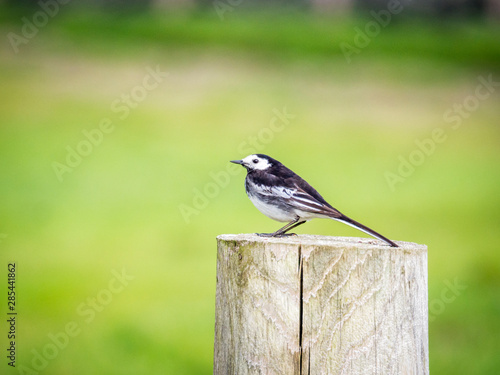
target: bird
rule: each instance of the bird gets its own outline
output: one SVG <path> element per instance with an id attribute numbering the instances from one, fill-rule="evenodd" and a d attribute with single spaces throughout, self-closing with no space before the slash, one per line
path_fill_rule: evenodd
<path id="1" fill-rule="evenodd" d="M 302 178 L 277 160 L 263 154 L 252 154 L 240 160 L 231 160 L 230 162 L 243 166 L 247 171 L 245 182 L 245 189 L 248 196 L 251 201 L 259 211 L 268 217 L 279 222 L 288 222 L 285 226 L 272 233 L 256 233 L 263 237 L 279 237 L 295 235 L 287 232 L 314 218 L 329 218 L 347 224 L 376 238 L 383 241 L 392 247 L 399 247 L 396 243 L 364 225 L 348 217 L 332 206 L 308 183 Z"/>

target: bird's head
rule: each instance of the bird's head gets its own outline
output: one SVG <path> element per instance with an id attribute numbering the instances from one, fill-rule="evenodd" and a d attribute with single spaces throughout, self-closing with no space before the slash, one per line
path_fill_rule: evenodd
<path id="1" fill-rule="evenodd" d="M 260 154 L 253 154 L 248 156 L 241 160 L 231 160 L 232 163 L 239 164 L 246 168 L 248 171 L 257 170 L 266 170 L 271 167 L 277 163 L 277 161 L 273 159 L 266 155 Z"/>

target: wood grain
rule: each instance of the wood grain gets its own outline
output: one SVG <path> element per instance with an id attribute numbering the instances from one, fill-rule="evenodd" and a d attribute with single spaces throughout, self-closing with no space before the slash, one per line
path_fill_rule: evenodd
<path id="1" fill-rule="evenodd" d="M 248 234 L 218 236 L 215 342 L 214 347 L 214 374 L 428 374 L 427 273 L 427 247 L 411 243 L 398 242 L 399 248 L 391 248 L 378 241 L 364 238 L 344 238 L 304 235 L 282 238 L 264 238 Z"/>

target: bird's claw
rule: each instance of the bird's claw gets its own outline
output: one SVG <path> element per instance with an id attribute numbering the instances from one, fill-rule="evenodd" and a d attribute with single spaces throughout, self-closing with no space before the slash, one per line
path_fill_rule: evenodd
<path id="1" fill-rule="evenodd" d="M 257 233 L 255 234 L 261 237 L 274 237 L 279 238 L 291 236 L 297 236 L 297 234 L 295 233 L 284 233 L 280 234 L 272 233 Z"/>
<path id="2" fill-rule="evenodd" d="M 273 233 L 255 233 L 257 236 L 262 237 L 272 237 L 273 235 Z"/>

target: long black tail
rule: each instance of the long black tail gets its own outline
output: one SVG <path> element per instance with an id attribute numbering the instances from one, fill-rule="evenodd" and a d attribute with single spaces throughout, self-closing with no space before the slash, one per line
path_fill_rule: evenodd
<path id="1" fill-rule="evenodd" d="M 343 214 L 340 218 L 332 217 L 333 219 L 344 223 L 364 232 L 372 236 L 385 242 L 391 246 L 394 247 L 398 247 L 398 245 L 392 241 L 380 234 L 373 230 L 354 220 L 344 215 Z"/>

